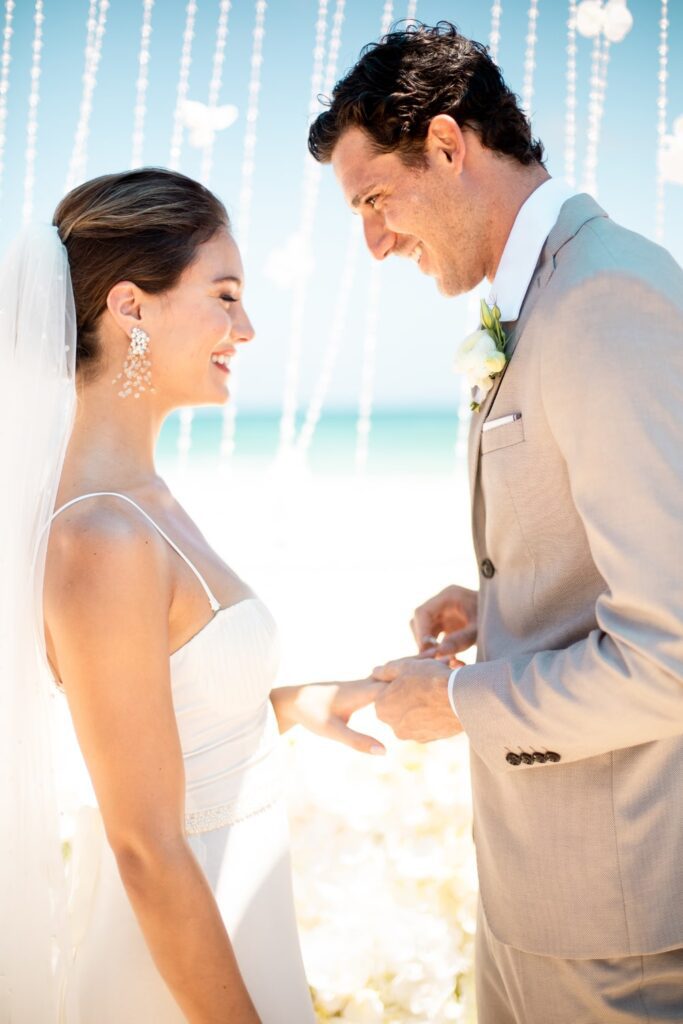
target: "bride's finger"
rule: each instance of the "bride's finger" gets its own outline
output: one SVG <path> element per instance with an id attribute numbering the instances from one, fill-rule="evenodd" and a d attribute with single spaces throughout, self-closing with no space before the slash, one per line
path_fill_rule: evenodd
<path id="1" fill-rule="evenodd" d="M 344 706 L 345 710 L 351 713 L 355 710 L 358 710 L 374 702 L 377 698 L 386 689 L 386 683 L 372 679 L 360 681 L 347 689 L 340 690 L 338 696 Z"/>
<path id="2" fill-rule="evenodd" d="M 334 720 L 329 726 L 325 734 L 328 738 L 333 739 L 359 752 L 377 756 L 386 754 L 386 749 L 380 741 L 373 737 L 358 732 L 350 728 L 339 720 Z"/>

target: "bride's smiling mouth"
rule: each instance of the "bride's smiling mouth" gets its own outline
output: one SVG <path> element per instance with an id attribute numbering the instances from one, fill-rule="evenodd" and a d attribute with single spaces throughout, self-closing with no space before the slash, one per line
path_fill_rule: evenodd
<path id="1" fill-rule="evenodd" d="M 232 349 L 227 351 L 213 353 L 211 357 L 211 363 L 220 371 L 226 374 L 230 374 L 230 361 L 236 352 Z"/>

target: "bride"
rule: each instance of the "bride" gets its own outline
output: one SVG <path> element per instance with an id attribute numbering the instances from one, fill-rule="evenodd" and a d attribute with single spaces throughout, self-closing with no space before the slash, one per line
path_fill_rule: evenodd
<path id="1" fill-rule="evenodd" d="M 1 817 L 8 834 L 2 859 L 3 937 L 0 941 L 0 1020 L 28 1024 L 173 1024 L 177 1023 L 304 1024 L 315 1020 L 302 963 L 294 913 L 278 734 L 298 722 L 365 752 L 382 752 L 377 742 L 348 728 L 350 714 L 372 701 L 382 684 L 365 681 L 272 689 L 277 663 L 276 626 L 263 602 L 219 557 L 155 471 L 153 448 L 164 419 L 174 408 L 227 402 L 231 360 L 255 335 L 243 305 L 244 274 L 225 208 L 208 189 L 179 173 L 150 168 L 96 178 L 75 188 L 59 203 L 52 226 L 27 228 L 13 245 L 0 276 L 1 464 L 6 491 L 0 511 L 3 545 L 0 586 Z M 58 839 L 57 806 L 48 744 L 57 691 L 64 694 L 98 802 L 96 821 L 76 834 L 70 859 L 71 891 L 67 891 Z"/>

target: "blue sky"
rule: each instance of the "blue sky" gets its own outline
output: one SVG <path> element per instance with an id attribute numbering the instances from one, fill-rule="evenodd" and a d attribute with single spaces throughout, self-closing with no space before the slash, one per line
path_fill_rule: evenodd
<path id="1" fill-rule="evenodd" d="M 281 406 L 292 295 L 297 267 L 276 282 L 266 274 L 267 257 L 297 229 L 306 145 L 309 91 L 317 4 L 314 0 L 270 0 L 266 14 L 252 215 L 248 243 L 246 304 L 258 332 L 252 347 L 240 356 L 239 403 L 243 409 Z M 412 264 L 391 259 L 381 267 L 375 400 L 381 407 L 448 408 L 457 402 L 458 383 L 450 368 L 455 347 L 471 326 L 465 300 L 442 298 Z M 654 232 L 658 19 L 658 0 L 630 0 L 635 23 L 629 37 L 612 47 L 598 171 L 599 200 L 615 220 L 651 237 Z M 43 68 L 38 120 L 35 217 L 48 220 L 62 193 L 78 118 L 86 27 L 87 0 L 45 0 Z M 111 0 L 93 104 L 86 176 L 123 169 L 129 165 L 142 0 Z M 325 168 L 313 240 L 314 266 L 306 307 L 300 401 L 306 404 L 320 375 L 351 220 L 329 168 Z M 240 110 L 236 123 L 217 136 L 212 183 L 237 222 L 254 0 L 232 0 L 220 103 L 234 103 Z M 185 13 L 182 0 L 157 0 L 153 11 L 144 163 L 168 163 Z M 566 0 L 540 0 L 533 127 L 546 145 L 550 174 L 563 174 L 566 20 Z M 33 12 L 33 0 L 17 0 L 12 48 L 3 193 L 0 203 L 0 247 L 20 227 Z M 370 256 L 361 249 L 344 326 L 343 338 L 327 401 L 332 408 L 355 407 L 359 390 Z M 528 0 L 504 0 L 499 61 L 509 85 L 521 93 Z M 207 101 L 219 0 L 199 0 L 188 97 Z M 448 17 L 472 37 L 488 41 L 491 5 L 481 0 L 418 0 L 417 17 L 429 23 Z M 378 36 L 382 0 L 347 0 L 338 71 L 352 65 L 362 45 Z M 683 111 L 683 79 L 679 59 L 683 37 L 683 9 L 671 3 L 669 127 Z M 683 188 L 667 185 L 666 246 L 683 263 Z M 591 41 L 579 37 L 579 171 L 584 147 Z M 202 154 L 184 141 L 181 170 L 199 177 Z M 394 8 L 396 19 L 406 13 L 400 2 Z"/>

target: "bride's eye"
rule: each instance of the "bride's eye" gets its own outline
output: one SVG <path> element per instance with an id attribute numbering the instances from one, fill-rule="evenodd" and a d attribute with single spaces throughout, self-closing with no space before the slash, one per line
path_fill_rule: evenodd
<path id="1" fill-rule="evenodd" d="M 239 300 L 235 297 L 230 295 L 225 294 L 220 296 L 220 299 L 227 302 L 233 303 L 238 301 Z"/>

